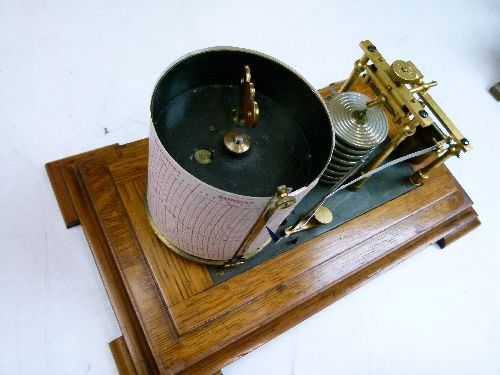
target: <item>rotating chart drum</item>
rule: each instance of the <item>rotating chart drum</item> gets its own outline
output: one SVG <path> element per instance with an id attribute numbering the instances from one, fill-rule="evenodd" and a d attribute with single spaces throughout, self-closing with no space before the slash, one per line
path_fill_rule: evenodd
<path id="1" fill-rule="evenodd" d="M 289 67 L 273 58 L 254 51 L 227 47 L 198 51 L 183 57 L 166 70 L 157 83 L 151 101 L 151 124 L 149 146 L 147 205 L 150 222 L 156 234 L 170 249 L 187 258 L 204 263 L 220 264 L 235 257 L 247 258 L 259 251 L 270 240 L 269 229 L 274 232 L 297 203 L 315 186 L 330 160 L 334 142 L 334 135 L 327 108 L 315 89 Z"/>

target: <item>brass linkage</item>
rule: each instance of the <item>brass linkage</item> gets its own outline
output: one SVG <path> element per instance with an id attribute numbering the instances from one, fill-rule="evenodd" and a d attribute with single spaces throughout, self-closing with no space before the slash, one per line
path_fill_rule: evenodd
<path id="1" fill-rule="evenodd" d="M 333 218 L 333 214 L 329 208 L 323 205 L 320 205 L 313 208 L 314 213 L 312 217 L 308 215 L 304 216 L 295 226 L 291 226 L 285 229 L 285 237 L 295 233 L 310 229 L 315 228 L 319 226 L 329 224 Z"/>
<path id="2" fill-rule="evenodd" d="M 382 95 L 378 95 L 377 98 L 367 103 L 366 102 L 366 107 L 369 108 L 379 105 L 384 105 L 387 101 L 386 97 Z"/>
<path id="3" fill-rule="evenodd" d="M 429 164 L 414 173 L 410 178 L 410 182 L 415 185 L 421 185 L 425 179 L 429 179 L 429 174 L 432 170 L 441 165 L 452 156 L 456 156 L 458 157 L 461 151 L 460 147 L 454 144 L 449 146 L 445 153 L 444 153 Z"/>
<path id="4" fill-rule="evenodd" d="M 251 81 L 251 73 L 249 65 L 244 65 L 241 79 L 241 83 L 243 91 L 242 103 L 239 108 L 233 110 L 233 121 L 241 123 L 251 128 L 256 127 L 259 119 L 259 108 L 258 104 L 255 100 L 255 89 L 254 85 Z"/>
<path id="5" fill-rule="evenodd" d="M 412 136 L 416 131 L 418 124 L 418 119 L 413 119 L 403 126 L 378 155 L 368 164 L 363 168 L 361 174 L 365 174 L 370 171 L 380 166 L 386 159 L 394 150 L 398 145 L 408 137 Z M 367 179 L 362 179 L 357 183 L 353 185 L 353 188 L 357 189 L 361 187 L 366 180 Z"/>
<path id="6" fill-rule="evenodd" d="M 363 55 L 360 59 L 355 62 L 353 71 L 351 73 L 349 77 L 342 85 L 338 92 L 341 93 L 348 91 L 354 82 L 358 77 L 365 69 L 369 59 L 366 55 Z"/>
<path id="7" fill-rule="evenodd" d="M 283 185 L 277 187 L 276 192 L 247 235 L 232 258 L 224 263 L 224 268 L 240 265 L 245 262 L 244 254 L 248 251 L 249 247 L 266 226 L 268 222 L 277 210 L 280 210 L 288 208 L 292 206 L 296 203 L 296 198 L 288 194 L 293 190 Z"/>
<path id="8" fill-rule="evenodd" d="M 423 93 L 427 92 L 428 89 L 437 85 L 437 82 L 435 81 L 431 81 L 433 82 L 425 83 L 421 84 L 417 86 L 415 86 L 409 89 L 410 92 L 412 93 L 416 93 L 418 92 Z"/>

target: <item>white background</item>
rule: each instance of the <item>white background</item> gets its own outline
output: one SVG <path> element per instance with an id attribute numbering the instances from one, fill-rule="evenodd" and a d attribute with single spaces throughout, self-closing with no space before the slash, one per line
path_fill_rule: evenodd
<path id="1" fill-rule="evenodd" d="M 498 169 L 499 152 L 500 106 L 486 90 L 500 79 L 500 1 L 346 1 L 156 1 L 0 1 L 0 374 L 115 374 L 116 370 L 107 343 L 121 334 L 81 228 L 66 230 L 44 169 L 45 162 L 114 143 L 124 143 L 148 136 L 149 100 L 157 77 L 172 61 L 191 50 L 218 45 L 242 46 L 268 53 L 295 68 L 318 89 L 347 76 L 361 52 L 357 43 L 369 38 L 389 60 L 412 59 L 428 79 L 440 82 L 431 93 L 474 145 L 475 151 L 446 163 L 473 199 L 483 226 L 442 251 L 433 246 L 224 369 L 224 374 L 500 374 L 500 283 Z"/>

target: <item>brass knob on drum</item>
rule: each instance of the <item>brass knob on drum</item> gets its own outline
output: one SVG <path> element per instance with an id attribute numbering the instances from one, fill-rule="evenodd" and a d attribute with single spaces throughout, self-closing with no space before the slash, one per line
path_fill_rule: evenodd
<path id="1" fill-rule="evenodd" d="M 224 138 L 224 143 L 226 148 L 230 151 L 237 154 L 241 154 L 249 150 L 250 146 L 250 138 L 247 134 L 242 131 L 238 129 L 232 129 L 225 133 Z"/>

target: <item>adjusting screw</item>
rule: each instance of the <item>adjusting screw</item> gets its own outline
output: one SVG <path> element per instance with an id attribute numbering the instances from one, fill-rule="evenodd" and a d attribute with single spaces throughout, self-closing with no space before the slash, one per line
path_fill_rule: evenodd
<path id="1" fill-rule="evenodd" d="M 428 113 L 424 110 L 421 110 L 418 112 L 419 114 L 422 118 L 426 118 L 428 117 Z"/>

